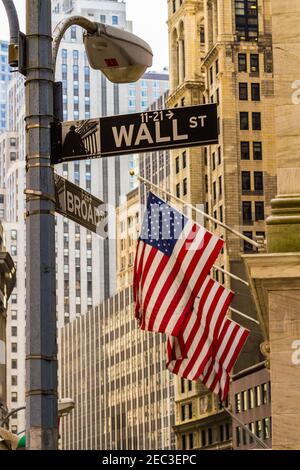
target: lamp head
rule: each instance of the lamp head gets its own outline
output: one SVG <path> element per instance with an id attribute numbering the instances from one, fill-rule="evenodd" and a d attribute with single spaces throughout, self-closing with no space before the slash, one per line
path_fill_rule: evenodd
<path id="1" fill-rule="evenodd" d="M 97 23 L 98 27 L 97 32 L 92 34 L 88 32 L 84 34 L 84 42 L 87 55 L 90 64 L 92 68 L 100 70 L 112 83 L 127 83 L 136 82 L 152 64 L 153 54 L 150 46 L 144 41 L 135 35 L 131 33 L 112 26 Z"/>

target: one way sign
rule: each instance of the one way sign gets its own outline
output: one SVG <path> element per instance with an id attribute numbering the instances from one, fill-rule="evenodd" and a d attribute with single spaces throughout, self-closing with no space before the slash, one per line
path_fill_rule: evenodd
<path id="1" fill-rule="evenodd" d="M 214 144 L 218 142 L 217 109 L 215 104 L 170 109 L 136 114 L 132 114 L 80 121 L 65 122 L 58 127 L 53 127 L 52 138 L 52 163 L 59 163 L 65 161 L 114 156 L 122 154 L 139 153 L 143 152 Z"/>

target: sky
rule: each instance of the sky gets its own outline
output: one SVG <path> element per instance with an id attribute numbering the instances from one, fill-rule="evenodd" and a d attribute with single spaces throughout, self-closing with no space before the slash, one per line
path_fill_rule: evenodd
<path id="1" fill-rule="evenodd" d="M 127 19 L 133 21 L 133 32 L 149 43 L 153 50 L 154 54 L 153 65 L 152 69 L 159 71 L 168 65 L 168 37 L 166 21 L 167 21 L 167 0 L 125 0 L 127 5 Z M 1 23 L 0 39 L 9 39 L 9 29 L 5 11 L 0 0 L 0 25 Z M 15 0 L 15 4 L 19 14 L 21 28 L 25 33 L 25 0 Z"/>

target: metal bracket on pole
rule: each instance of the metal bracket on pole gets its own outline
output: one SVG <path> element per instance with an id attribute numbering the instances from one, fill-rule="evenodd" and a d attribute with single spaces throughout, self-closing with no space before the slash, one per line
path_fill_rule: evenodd
<path id="1" fill-rule="evenodd" d="M 38 389 L 34 390 L 29 391 L 31 392 L 26 392 L 25 395 L 27 397 L 39 395 L 48 396 L 54 396 L 58 398 L 58 392 L 57 394 L 56 390 L 45 390 Z"/>
<path id="2" fill-rule="evenodd" d="M 53 361 L 57 361 L 57 356 L 53 356 L 39 355 L 27 355 L 26 358 L 26 360 L 38 360 Z"/>
<path id="3" fill-rule="evenodd" d="M 36 215 L 49 215 L 56 216 L 55 211 L 49 210 L 34 210 L 30 211 L 27 211 L 25 214 L 25 219 L 31 216 Z"/>
<path id="4" fill-rule="evenodd" d="M 33 196 L 26 199 L 28 200 L 41 199 L 48 200 L 54 203 L 54 204 L 56 203 L 56 199 L 52 196 L 48 194 L 44 193 L 40 191 L 25 189 L 24 192 L 24 194 L 28 196 Z"/>

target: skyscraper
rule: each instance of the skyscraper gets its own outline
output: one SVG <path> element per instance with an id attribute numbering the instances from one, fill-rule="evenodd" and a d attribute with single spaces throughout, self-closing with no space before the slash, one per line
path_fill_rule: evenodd
<path id="1" fill-rule="evenodd" d="M 69 450 L 93 449 L 112 450 L 175 449 L 175 444 L 173 428 L 174 422 L 174 391 L 173 376 L 165 367 L 165 339 L 163 335 L 144 332 L 140 331 L 134 318 L 134 308 L 131 287 L 126 287 L 84 315 L 70 323 L 60 330 L 60 350 L 61 364 L 60 377 L 61 395 L 71 396 L 75 401 L 75 408 L 71 415 L 65 418 L 62 423 L 62 440 L 63 448 Z"/>
<path id="2" fill-rule="evenodd" d="M 5 131 L 7 128 L 7 88 L 10 78 L 10 68 L 8 62 L 8 42 L 0 40 L 0 45 L 0 133 Z"/>
<path id="3" fill-rule="evenodd" d="M 171 152 L 171 180 L 173 194 L 195 204 L 204 204 L 207 213 L 233 227 L 253 239 L 257 236 L 265 236 L 265 218 L 270 212 L 270 201 L 275 196 L 276 185 L 274 151 L 274 111 L 273 106 L 274 88 L 272 70 L 272 43 L 270 14 L 270 2 L 253 0 L 231 1 L 203 0 L 168 0 L 169 10 L 170 76 L 170 94 L 168 103 L 170 107 L 216 102 L 218 109 L 219 144 L 210 147 L 189 149 Z M 210 406 L 202 409 L 199 405 L 207 391 L 196 387 L 188 396 L 185 388 L 177 387 L 177 441 L 179 448 L 189 447 L 192 442 L 194 447 L 213 448 L 219 445 L 230 447 L 229 435 L 223 432 L 230 419 L 219 409 L 218 402 L 210 398 Z M 252 244 L 245 243 L 216 224 L 209 222 L 206 227 L 225 239 L 225 247 L 218 260 L 218 265 L 245 279 L 245 272 L 241 257 L 242 252 L 253 252 Z M 251 333 L 237 364 L 236 370 L 245 369 L 262 360 L 259 346 L 263 340 L 262 331 L 253 323 L 237 317 L 238 321 L 250 329 Z M 216 272 L 216 278 L 236 292 L 233 307 L 255 318 L 256 312 L 248 287 Z M 181 419 L 180 408 L 188 399 L 198 412 L 193 417 L 194 423 L 187 423 L 188 419 L 186 414 Z M 187 436 L 186 428 L 193 436 L 190 442 Z"/>

